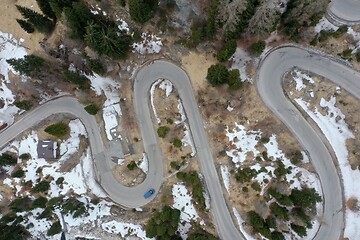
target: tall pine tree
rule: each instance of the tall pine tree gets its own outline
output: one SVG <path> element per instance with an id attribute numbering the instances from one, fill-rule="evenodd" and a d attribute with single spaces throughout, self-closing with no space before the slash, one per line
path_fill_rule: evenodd
<path id="1" fill-rule="evenodd" d="M 25 20 L 20 19 L 16 19 L 16 20 L 22 29 L 26 31 L 28 33 L 33 33 L 35 30 L 32 24 L 28 22 Z"/>
<path id="2" fill-rule="evenodd" d="M 153 12 L 158 3 L 158 0 L 129 0 L 128 4 L 129 6 L 129 11 L 131 18 L 135 21 L 140 23 L 144 23 L 153 17 Z"/>
<path id="3" fill-rule="evenodd" d="M 106 28 L 102 27 L 98 24 L 94 23 L 90 23 L 86 28 L 86 32 L 85 39 L 88 44 L 96 51 L 101 54 L 104 54 L 108 56 L 116 59 L 120 59 L 125 58 L 129 50 L 130 50 L 131 38 L 129 35 L 123 34 L 119 34 L 118 29 L 115 27 L 107 26 Z"/>
<path id="4" fill-rule="evenodd" d="M 16 6 L 18 10 L 25 19 L 28 20 L 29 24 L 30 22 L 36 30 L 42 33 L 48 34 L 49 33 L 53 30 L 54 26 L 54 23 L 48 18 L 28 8 L 17 5 Z"/>
<path id="5" fill-rule="evenodd" d="M 39 7 L 43 14 L 51 19 L 56 20 L 56 16 L 50 5 L 49 1 L 47 0 L 36 0 L 37 3 Z"/>

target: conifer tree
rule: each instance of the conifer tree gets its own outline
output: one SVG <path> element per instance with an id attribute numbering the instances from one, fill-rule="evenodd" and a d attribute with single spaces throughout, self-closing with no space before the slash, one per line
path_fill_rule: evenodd
<path id="1" fill-rule="evenodd" d="M 25 20 L 20 19 L 16 19 L 16 20 L 22 29 L 26 31 L 28 33 L 33 33 L 35 30 L 32 24 L 28 22 Z"/>
<path id="2" fill-rule="evenodd" d="M 150 19 L 152 18 L 153 12 L 158 3 L 158 0 L 129 0 L 128 4 L 129 6 L 129 11 L 131 18 L 135 21 L 140 23 L 144 23 Z"/>
<path id="3" fill-rule="evenodd" d="M 126 57 L 128 51 L 130 50 L 131 38 L 129 35 L 123 34 L 119 34 L 118 29 L 115 27 L 108 26 L 104 28 L 97 24 L 93 22 L 86 27 L 86 32 L 85 39 L 88 44 L 96 51 L 100 53 L 116 59 L 120 59 Z"/>
<path id="4" fill-rule="evenodd" d="M 51 19 L 56 20 L 56 16 L 50 5 L 50 2 L 47 0 L 36 0 L 37 3 L 39 7 L 43 14 Z"/>
<path id="5" fill-rule="evenodd" d="M 17 5 L 16 6 L 17 8 L 23 17 L 30 23 L 31 23 L 36 30 L 42 33 L 49 33 L 53 30 L 54 24 L 51 20 L 41 14 L 38 13 L 28 8 Z"/>

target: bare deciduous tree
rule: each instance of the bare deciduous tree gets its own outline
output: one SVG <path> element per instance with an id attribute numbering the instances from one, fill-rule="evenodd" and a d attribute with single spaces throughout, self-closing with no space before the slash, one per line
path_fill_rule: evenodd
<path id="1" fill-rule="evenodd" d="M 280 1 L 278 0 L 262 0 L 260 5 L 257 9 L 254 15 L 251 19 L 247 30 L 248 34 L 256 35 L 261 36 L 266 34 L 273 30 L 274 25 L 279 21 L 280 17 Z"/>
<path id="2" fill-rule="evenodd" d="M 247 5 L 247 0 L 220 0 L 219 6 L 218 19 L 223 25 L 223 29 L 231 31 L 234 30 L 236 24 L 239 20 L 239 15 L 246 9 Z"/>

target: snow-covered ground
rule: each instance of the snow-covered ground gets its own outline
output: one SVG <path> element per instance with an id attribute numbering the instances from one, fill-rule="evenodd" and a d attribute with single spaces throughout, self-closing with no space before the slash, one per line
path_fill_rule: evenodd
<path id="1" fill-rule="evenodd" d="M 117 130 L 118 126 L 118 119 L 122 114 L 120 106 L 120 102 L 119 89 L 121 87 L 120 83 L 116 82 L 110 77 L 103 77 L 95 73 L 92 75 L 87 75 L 91 82 L 91 87 L 99 97 L 103 92 L 106 97 L 106 100 L 103 105 L 103 118 L 105 125 L 105 130 L 108 140 L 113 140 L 115 136 L 115 138 L 121 138 L 121 135 L 116 135 Z"/>
<path id="2" fill-rule="evenodd" d="M 133 52 L 137 52 L 140 54 L 149 54 L 158 53 L 160 52 L 162 47 L 162 43 L 161 38 L 160 38 L 153 34 L 143 32 L 141 35 L 142 40 L 139 42 L 133 43 Z"/>
<path id="3" fill-rule="evenodd" d="M 223 181 L 224 186 L 226 189 L 229 195 L 230 195 L 230 173 L 227 166 L 225 165 L 221 165 L 220 171 L 221 169 L 221 174 Z"/>
<path id="4" fill-rule="evenodd" d="M 227 128 L 227 134 L 232 149 L 226 152 L 229 157 L 230 157 L 237 168 L 249 158 L 249 153 L 252 153 L 253 159 L 250 159 L 251 162 L 257 162 L 249 167 L 255 170 L 259 173 L 253 178 L 259 183 L 261 188 L 260 195 L 264 195 L 265 190 L 268 185 L 275 174 L 276 165 L 275 164 L 277 159 L 281 159 L 281 161 L 287 170 L 291 166 L 291 173 L 287 173 L 285 176 L 290 189 L 302 189 L 304 185 L 314 189 L 321 195 L 322 191 L 320 182 L 317 178 L 315 174 L 311 173 L 305 169 L 294 165 L 285 155 L 281 149 L 279 149 L 278 143 L 274 134 L 269 137 L 269 141 L 266 143 L 260 143 L 259 140 L 261 139 L 262 133 L 260 130 L 256 131 L 246 129 L 246 126 L 235 123 L 235 128 L 231 129 Z M 257 148 L 261 144 L 266 148 L 267 156 L 272 161 L 271 165 L 262 165 L 261 161 L 257 161 L 255 157 L 260 156 L 260 152 Z M 308 230 L 308 237 L 311 238 L 316 232 L 319 226 L 318 220 L 314 220 L 312 229 Z M 245 234 L 243 227 L 243 221 L 234 207 L 233 211 L 239 223 L 241 231 Z M 221 166 L 221 174 L 222 174 L 225 187 L 227 186 L 228 182 L 226 169 Z M 317 211 L 319 214 L 322 210 L 322 204 L 317 204 Z M 309 161 L 305 157 L 304 162 Z M 285 233 L 289 239 L 291 236 Z M 232 193 L 226 188 L 230 195 Z"/>
<path id="5" fill-rule="evenodd" d="M 150 91 L 150 98 L 153 111 L 153 112 L 158 124 L 162 123 L 161 122 L 161 119 L 159 118 L 157 114 L 155 105 L 154 100 L 154 98 L 155 90 L 159 83 L 160 83 L 164 80 L 162 79 L 158 79 L 157 81 L 152 84 Z"/>
<path id="6" fill-rule="evenodd" d="M 146 237 L 146 233 L 142 226 L 136 224 L 123 222 L 115 221 L 112 221 L 101 224 L 102 229 L 110 233 L 113 233 L 118 235 L 123 239 L 130 239 L 129 236 L 135 236 L 140 239 L 145 240 L 149 240 L 153 238 L 148 238 Z"/>
<path id="7" fill-rule="evenodd" d="M 194 221 L 198 220 L 199 216 L 192 201 L 192 197 L 191 195 L 184 185 L 179 183 L 180 184 L 174 184 L 172 188 L 172 193 L 174 201 L 173 206 L 175 208 L 181 211 L 180 218 L 180 222 L 178 228 L 178 230 L 182 238 L 185 239 L 187 238 L 187 234 L 190 230 L 192 225 L 191 224 L 192 219 Z"/>
<path id="8" fill-rule="evenodd" d="M 7 185 L 14 189 L 15 196 L 29 196 L 32 200 L 34 197 L 30 191 L 22 186 L 22 181 L 30 181 L 35 185 L 40 177 L 50 176 L 54 179 L 50 182 L 50 188 L 48 192 L 48 198 L 63 196 L 66 200 L 70 195 L 76 197 L 77 200 L 85 204 L 87 214 L 83 216 L 76 218 L 71 214 L 62 215 L 60 207 L 55 207 L 54 213 L 58 216 L 63 227 L 66 223 L 67 234 L 67 238 L 72 239 L 76 236 L 91 237 L 95 239 L 103 239 L 112 234 L 115 237 L 118 233 L 124 238 L 129 235 L 143 239 L 147 239 L 141 225 L 121 221 L 118 216 L 115 220 L 110 211 L 113 203 L 101 200 L 97 203 L 91 203 L 91 199 L 86 193 L 90 193 L 102 198 L 107 196 L 95 180 L 92 156 L 89 148 L 85 149 L 84 153 L 80 156 L 80 162 L 67 172 L 59 171 L 64 163 L 72 158 L 79 151 L 80 143 L 80 137 L 87 137 L 85 129 L 80 120 L 76 119 L 69 122 L 70 134 L 69 138 L 61 142 L 59 148 L 60 155 L 58 160 L 49 162 L 44 159 L 37 156 L 37 146 L 39 139 L 38 135 L 33 131 L 21 140 L 12 142 L 2 152 L 8 151 L 17 153 L 19 155 L 28 152 L 31 156 L 30 160 L 18 162 L 25 174 L 24 179 L 7 177 L 2 183 Z M 38 215 L 43 212 L 43 209 L 38 208 L 27 212 L 18 213 L 24 217 L 22 224 L 25 226 L 31 223 L 34 225 L 28 229 L 34 238 L 54 240 L 60 239 L 60 233 L 51 237 L 45 235 L 51 225 L 51 221 L 44 219 L 37 219 Z M 15 167 L 5 167 L 7 174 L 11 175 Z M 65 178 L 63 182 L 60 186 L 54 182 L 61 177 Z M 41 173 L 35 173 L 41 168 Z"/>
<path id="9" fill-rule="evenodd" d="M 230 69 L 238 69 L 240 74 L 241 81 L 247 81 L 251 82 L 253 81 L 248 75 L 246 70 L 247 66 L 252 59 L 252 57 L 247 52 L 242 49 L 238 47 L 233 55 L 229 60 L 232 61 L 232 64 Z"/>
<path id="10" fill-rule="evenodd" d="M 180 119 L 175 121 L 175 124 L 178 125 L 184 124 L 184 135 L 181 140 L 184 147 L 189 146 L 190 146 L 192 150 L 191 156 L 195 156 L 196 152 L 196 149 L 194 144 L 192 138 L 189 126 L 186 120 L 187 118 L 182 104 L 181 99 L 178 99 L 178 103 L 177 107 L 180 115 Z M 172 83 L 168 80 L 164 79 L 160 79 L 153 83 L 151 87 L 150 92 L 150 99 L 153 111 L 153 113 L 159 125 L 162 122 L 157 113 L 156 108 L 154 101 L 155 92 L 156 88 L 162 89 L 165 93 L 166 97 L 170 96 L 170 95 L 173 91 L 173 87 Z"/>
<path id="11" fill-rule="evenodd" d="M 175 121 L 175 124 L 184 124 L 184 129 L 185 127 L 183 138 L 181 140 L 184 146 L 190 146 L 192 150 L 191 156 L 195 156 L 196 152 L 196 148 L 192 138 L 190 129 L 187 121 L 186 120 L 186 115 L 182 104 L 181 99 L 178 99 L 178 108 L 180 115 L 180 121 Z"/>
<path id="12" fill-rule="evenodd" d="M 148 173 L 149 166 L 148 159 L 146 153 L 143 153 L 143 158 L 141 159 L 137 162 L 137 166 L 146 174 Z"/>
<path id="13" fill-rule="evenodd" d="M 320 33 L 321 30 L 331 30 L 335 31 L 338 30 L 339 27 L 335 25 L 328 21 L 326 17 L 323 17 L 318 24 L 314 27 L 315 31 L 315 32 Z M 349 49 L 353 49 L 352 53 L 356 53 L 357 50 L 360 49 L 360 32 L 356 32 L 352 27 L 348 27 L 348 29 L 347 34 L 351 35 L 356 43 L 354 46 L 349 45 Z"/>
<path id="14" fill-rule="evenodd" d="M 23 39 L 17 40 L 11 34 L 0 32 L 0 77 L 0 95 L 0 102 L 4 102 L 4 106 L 0 110 L 0 126 L 5 123 L 9 125 L 13 123 L 15 114 L 18 113 L 19 109 L 13 105 L 16 97 L 7 86 L 6 84 L 9 83 L 9 73 L 10 71 L 15 74 L 19 74 L 6 62 L 7 59 L 14 58 L 21 58 L 27 55 L 26 51 L 24 47 L 22 47 Z"/>
<path id="15" fill-rule="evenodd" d="M 331 145 L 338 160 L 343 180 L 345 199 L 353 198 L 360 199 L 360 194 L 357 182 L 360 177 L 360 172 L 357 170 L 352 170 L 348 160 L 348 151 L 346 145 L 346 141 L 354 137 L 353 133 L 349 129 L 345 120 L 346 117 L 337 106 L 336 96 L 334 95 L 327 99 L 321 98 L 319 105 L 325 113 L 320 112 L 318 108 L 312 109 L 310 108 L 310 104 L 301 98 L 296 98 L 295 101 L 317 124 Z M 344 236 L 350 239 L 358 239 L 360 235 L 360 213 L 346 209 L 346 223 Z M 339 94 L 340 88 L 338 86 L 335 91 Z"/>

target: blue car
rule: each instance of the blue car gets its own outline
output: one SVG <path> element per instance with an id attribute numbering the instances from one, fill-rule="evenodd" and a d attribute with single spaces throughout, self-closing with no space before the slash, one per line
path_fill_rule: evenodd
<path id="1" fill-rule="evenodd" d="M 146 199 L 153 195 L 155 192 L 155 190 L 153 189 L 151 189 L 144 194 L 144 198 Z"/>

